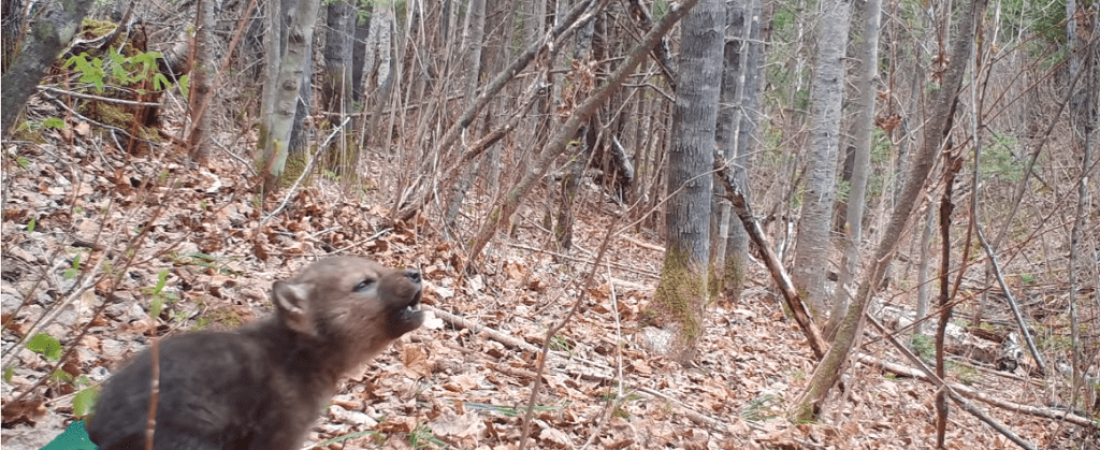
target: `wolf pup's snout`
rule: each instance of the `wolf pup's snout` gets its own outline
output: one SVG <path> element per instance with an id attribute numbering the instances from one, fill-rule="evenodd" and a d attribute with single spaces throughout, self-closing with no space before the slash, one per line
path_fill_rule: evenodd
<path id="1" fill-rule="evenodd" d="M 158 346 L 159 389 L 154 430 L 156 450 L 297 450 L 324 403 L 332 396 L 339 378 L 384 350 L 391 342 L 422 325 L 425 314 L 419 309 L 422 293 L 422 279 L 419 271 L 390 269 L 370 260 L 352 257 L 333 257 L 313 263 L 291 279 L 275 282 L 270 296 L 278 314 L 266 320 L 229 332 L 199 332 L 164 339 Z M 153 358 L 147 350 L 107 382 L 88 427 L 89 436 L 102 450 L 145 449 Z"/>

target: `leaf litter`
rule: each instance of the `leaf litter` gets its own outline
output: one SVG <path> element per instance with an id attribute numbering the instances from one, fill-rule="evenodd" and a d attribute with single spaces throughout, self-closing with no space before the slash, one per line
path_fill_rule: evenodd
<path id="1" fill-rule="evenodd" d="M 545 334 L 581 298 L 581 311 L 552 341 L 534 412 L 531 448 L 808 449 L 912 449 L 933 447 L 935 389 L 929 384 L 890 375 L 877 367 L 854 363 L 820 423 L 791 424 L 784 414 L 807 384 L 815 365 L 804 337 L 767 289 L 771 282 L 761 267 L 752 268 L 749 294 L 738 304 L 723 302 L 710 306 L 697 360 L 686 368 L 654 350 L 661 335 L 638 324 L 660 273 L 659 239 L 641 233 L 615 239 L 595 285 L 581 293 L 576 287 L 606 230 L 617 225 L 606 211 L 581 211 L 575 235 L 578 250 L 566 259 L 529 245 L 548 240 L 536 224 L 522 223 L 515 237 L 498 236 L 472 276 L 458 270 L 467 263 L 464 252 L 440 236 L 425 218 L 394 224 L 384 202 L 391 193 L 371 190 L 354 195 L 324 179 L 290 195 L 285 212 L 270 219 L 264 215 L 284 200 L 285 191 L 259 201 L 241 164 L 227 159 L 198 170 L 170 155 L 133 157 L 94 139 L 66 148 L 20 142 L 5 147 L 3 241 L 3 352 L 10 371 L 2 384 L 4 448 L 40 448 L 74 419 L 75 382 L 57 379 L 56 369 L 100 384 L 122 361 L 144 348 L 150 339 L 205 328 L 231 328 L 272 312 L 266 294 L 273 280 L 286 278 L 313 258 L 335 252 L 366 255 L 388 265 L 419 268 L 425 275 L 426 324 L 344 382 L 307 440 L 331 449 L 414 448 L 516 449 Z M 1067 448 L 1079 436 L 1071 426 L 1004 410 L 985 410 L 1042 448 Z M 1012 444 L 978 420 L 953 408 L 948 429 L 949 448 L 1013 448 Z M 1041 386 L 978 373 L 971 387 L 1022 404 L 1043 404 Z M 877 342 L 861 351 L 897 362 L 905 360 Z M 16 343 L 34 329 L 53 339 L 37 338 L 16 347 Z M 54 340 L 74 355 L 61 362 Z M 384 175 L 378 164 L 363 176 L 376 180 Z M 52 322 L 39 327 L 35 321 L 55 311 Z M 154 302 L 162 305 L 156 318 L 149 315 Z M 16 156 L 28 164 L 10 164 Z"/>

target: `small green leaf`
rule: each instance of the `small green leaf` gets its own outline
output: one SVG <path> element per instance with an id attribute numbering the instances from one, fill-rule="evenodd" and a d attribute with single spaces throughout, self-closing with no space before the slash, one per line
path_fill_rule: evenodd
<path id="1" fill-rule="evenodd" d="M 81 391 L 76 394 L 73 399 L 73 415 L 77 417 L 85 417 L 91 414 L 98 398 L 99 392 L 98 388 L 89 388 Z"/>
<path id="2" fill-rule="evenodd" d="M 160 294 L 166 285 L 166 282 L 168 274 L 168 269 L 163 269 L 158 274 L 158 281 L 156 286 L 153 292 L 154 295 Z"/>
<path id="3" fill-rule="evenodd" d="M 6 382 L 11 383 L 14 373 L 14 366 L 8 366 L 3 372 L 3 380 Z"/>
<path id="4" fill-rule="evenodd" d="M 54 117 L 48 117 L 43 122 L 43 126 L 46 128 L 61 129 L 65 129 L 65 123 L 62 119 Z"/>
<path id="5" fill-rule="evenodd" d="M 149 316 L 154 319 L 158 318 L 163 309 L 165 301 L 163 297 L 158 295 L 153 298 L 150 305 Z"/>
<path id="6" fill-rule="evenodd" d="M 27 228 L 27 232 L 32 234 L 34 230 L 36 225 L 36 220 L 37 219 L 33 218 L 28 222 Z"/>
<path id="7" fill-rule="evenodd" d="M 59 340 L 46 333 L 39 333 L 30 339 L 26 344 L 26 348 L 34 352 L 43 354 L 47 359 L 56 361 L 61 357 L 62 347 Z"/>
<path id="8" fill-rule="evenodd" d="M 189 75 L 183 75 L 178 79 L 180 90 L 184 98 L 189 98 Z"/>

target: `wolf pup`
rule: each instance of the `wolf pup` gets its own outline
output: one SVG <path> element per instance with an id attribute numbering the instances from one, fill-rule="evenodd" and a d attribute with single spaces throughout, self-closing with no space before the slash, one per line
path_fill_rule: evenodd
<path id="1" fill-rule="evenodd" d="M 341 376 L 371 359 L 396 339 L 420 326 L 425 318 L 418 308 L 421 297 L 421 276 L 418 271 L 388 269 L 373 261 L 352 257 L 332 257 L 313 263 L 292 279 L 275 282 L 270 297 L 278 312 L 274 317 L 232 331 L 192 333 L 165 339 L 158 344 L 159 383 L 154 430 L 155 450 L 298 450 L 324 404 L 330 399 Z M 144 351 L 106 383 L 87 429 L 91 438 L 102 450 L 144 450 L 149 422 L 152 362 L 150 350 Z"/>

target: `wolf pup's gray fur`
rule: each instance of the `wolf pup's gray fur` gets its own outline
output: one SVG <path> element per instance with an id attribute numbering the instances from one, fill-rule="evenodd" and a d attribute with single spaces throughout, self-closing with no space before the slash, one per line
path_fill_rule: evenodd
<path id="1" fill-rule="evenodd" d="M 298 450 L 325 402 L 330 399 L 341 376 L 371 359 L 396 339 L 422 325 L 423 313 L 417 308 L 421 297 L 421 277 L 418 271 L 388 269 L 373 261 L 354 257 L 332 257 L 313 263 L 292 279 L 274 283 L 271 299 L 277 310 L 275 317 L 228 332 L 198 332 L 165 339 L 159 344 L 159 389 L 154 438 L 156 450 L 216 450 L 221 449 Z M 100 396 L 94 417 L 88 423 L 89 436 L 103 450 L 144 450 L 151 385 L 151 354 L 147 349 L 107 383 Z"/>

